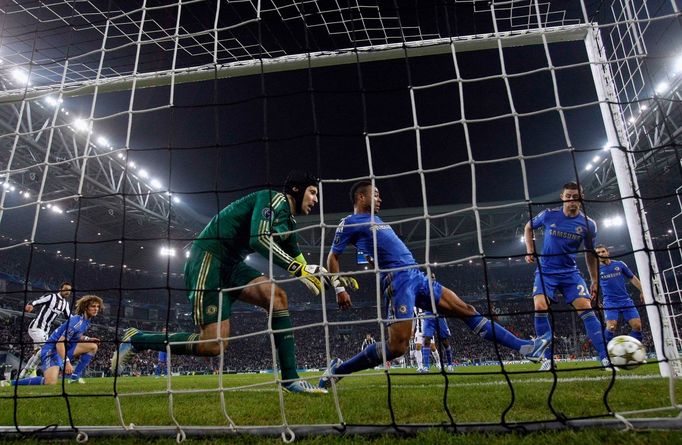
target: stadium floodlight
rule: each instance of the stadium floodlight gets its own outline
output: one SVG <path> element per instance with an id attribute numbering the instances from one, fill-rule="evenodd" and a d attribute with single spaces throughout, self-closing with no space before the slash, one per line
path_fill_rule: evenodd
<path id="1" fill-rule="evenodd" d="M 72 123 L 72 124 L 76 131 L 88 131 L 89 129 L 89 125 L 88 121 L 79 117 L 75 119 Z"/>
<path id="2" fill-rule="evenodd" d="M 29 74 L 25 71 L 19 68 L 15 68 L 11 73 L 12 77 L 16 82 L 22 86 L 30 85 L 29 78 Z"/>
<path id="3" fill-rule="evenodd" d="M 618 227 L 622 226 L 624 222 L 621 216 L 612 216 L 614 217 L 609 217 L 604 219 L 603 222 L 603 226 L 606 228 L 614 227 Z"/>
<path id="4" fill-rule="evenodd" d="M 29 191 L 25 191 L 23 194 L 24 197 L 28 199 L 31 196 Z"/>
<path id="5" fill-rule="evenodd" d="M 174 203 L 180 203 L 181 201 L 180 197 L 174 196 L 173 195 L 173 199 L 172 197 Z"/>
<path id="6" fill-rule="evenodd" d="M 129 161 L 128 163 L 128 167 L 132 169 L 135 169 L 136 167 L 136 165 L 134 161 Z"/>
<path id="7" fill-rule="evenodd" d="M 520 237 L 520 242 L 523 243 L 525 242 L 525 237 L 523 236 Z"/>
<path id="8" fill-rule="evenodd" d="M 655 94 L 660 95 L 666 93 L 669 89 L 670 88 L 670 84 L 666 81 L 662 81 L 657 84 L 657 85 L 655 89 Z"/>
<path id="9" fill-rule="evenodd" d="M 49 106 L 53 107 L 57 107 L 59 104 L 63 102 L 63 101 L 60 97 L 59 99 L 53 96 L 47 96 L 45 99 L 45 103 Z"/>
<path id="10" fill-rule="evenodd" d="M 161 247 L 160 251 L 160 255 L 163 256 L 174 257 L 175 255 L 175 249 L 173 248 L 165 247 Z"/>
<path id="11" fill-rule="evenodd" d="M 157 179 L 152 179 L 150 182 L 151 187 L 155 188 L 153 189 L 158 189 L 162 188 L 162 186 L 161 182 Z"/>
<path id="12" fill-rule="evenodd" d="M 61 214 L 65 212 L 60 208 L 60 207 L 56 205 L 52 205 L 50 208 L 51 211 L 55 213 Z"/>
<path id="13" fill-rule="evenodd" d="M 13 191 L 12 192 L 16 190 L 16 187 L 12 185 L 11 186 L 10 184 L 9 191 Z"/>
<path id="14" fill-rule="evenodd" d="M 593 163 L 598 163 L 596 162 L 600 161 L 601 158 L 598 156 L 594 156 L 592 160 Z"/>
<path id="15" fill-rule="evenodd" d="M 4 182 L 3 184 L 3 188 L 6 190 L 8 190 L 11 186 L 8 182 Z"/>
<path id="16" fill-rule="evenodd" d="M 588 171 L 592 170 L 593 166 L 591 163 L 589 163 L 585 166 L 585 170 Z"/>
<path id="17" fill-rule="evenodd" d="M 642 106 L 640 107 L 642 111 L 644 111 L 648 110 L 648 106 L 646 104 L 642 104 L 644 105 L 640 105 Z"/>
<path id="18" fill-rule="evenodd" d="M 190 251 L 185 251 L 185 257 L 188 258 L 190 257 Z"/>
<path id="19" fill-rule="evenodd" d="M 634 124 L 636 122 L 636 118 L 634 117 L 630 117 L 628 120 L 628 121 L 630 124 Z"/>
<path id="20" fill-rule="evenodd" d="M 102 136 L 98 136 L 96 140 L 98 145 L 104 146 L 108 146 L 110 145 L 106 137 Z"/>
<path id="21" fill-rule="evenodd" d="M 606 143 L 605 145 L 604 143 L 603 150 L 605 151 L 609 151 L 611 147 L 612 146 L 608 143 Z"/>
<path id="22" fill-rule="evenodd" d="M 680 56 L 675 60 L 673 68 L 673 73 L 676 74 L 682 73 L 682 56 Z"/>
<path id="23" fill-rule="evenodd" d="M 144 179 L 145 179 L 149 177 L 149 173 L 144 169 L 140 169 L 138 172 L 139 176 Z"/>

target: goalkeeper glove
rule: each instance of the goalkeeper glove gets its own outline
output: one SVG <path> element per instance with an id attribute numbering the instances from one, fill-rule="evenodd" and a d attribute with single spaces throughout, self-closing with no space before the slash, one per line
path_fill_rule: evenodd
<path id="1" fill-rule="evenodd" d="M 330 287 L 330 277 L 323 277 L 321 282 L 319 275 L 320 273 L 327 273 L 326 269 L 322 267 L 314 265 L 307 265 L 297 261 L 292 261 L 286 269 L 294 276 L 300 278 L 302 283 L 315 295 L 320 295 L 324 281 L 325 288 Z"/>
<path id="2" fill-rule="evenodd" d="M 357 280 L 351 276 L 332 276 L 331 279 L 334 288 L 337 295 L 342 292 L 347 292 L 347 290 L 351 290 L 355 291 L 359 289 L 359 284 Z"/>

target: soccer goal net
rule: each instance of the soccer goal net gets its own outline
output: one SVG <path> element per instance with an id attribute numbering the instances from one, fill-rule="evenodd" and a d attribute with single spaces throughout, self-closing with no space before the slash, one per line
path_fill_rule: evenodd
<path id="1" fill-rule="evenodd" d="M 541 430 L 554 427 L 679 428 L 682 165 L 678 147 L 682 72 L 680 13 L 676 0 L 614 0 L 610 2 L 507 0 L 162 0 L 9 2 L 0 7 L 0 432 L 77 436 L 81 441 L 94 434 L 175 435 L 179 442 L 189 434 L 280 434 L 286 442 L 306 434 L 409 433 L 435 427 L 449 432 Z M 424 320 L 405 305 L 389 316 L 386 298 L 402 298 L 410 291 L 386 292 L 386 275 L 415 268 L 436 314 L 441 284 L 514 337 L 537 340 L 538 314 L 532 297 L 537 264 L 527 264 L 528 241 L 536 248 L 535 261 L 574 255 L 585 282 L 559 286 L 548 312 L 552 343 L 541 363 L 475 334 L 456 316 L 443 318 L 450 330 L 428 334 L 434 347 L 410 330 L 400 349 L 328 386 L 328 394 L 293 394 L 291 382 L 314 387 L 335 359 L 398 343 L 394 315 L 418 326 Z M 382 200 L 368 198 L 372 222 L 370 247 L 353 238 L 342 254 L 333 251 L 343 277 L 354 276 L 360 289 L 350 291 L 352 306 L 339 309 L 333 288 L 316 296 L 281 267 L 282 249 L 306 264 L 325 267 L 343 218 L 361 210 L 350 201 L 350 186 L 365 179 Z M 548 209 L 563 213 L 564 184 L 575 182 L 582 191 L 578 209 L 596 225 L 596 244 L 548 251 L 546 233 L 525 226 Z M 316 196 L 276 197 L 259 213 L 230 224 L 234 231 L 220 230 L 222 209 L 264 188 L 281 192 L 289 171 L 303 171 L 320 178 Z M 642 336 L 647 361 L 632 369 L 613 369 L 597 352 L 610 335 Z M 610 306 L 592 252 L 597 243 L 605 247 L 617 276 L 626 273 L 619 302 Z M 73 345 L 63 301 L 90 326 Z M 279 235 L 258 237 L 267 255 L 248 240 L 266 223 L 288 225 Z M 387 264 L 379 260 L 404 245 L 417 264 Z M 598 293 L 592 310 L 569 305 L 574 286 L 579 300 L 589 297 L 590 277 Z M 96 294 L 104 301 L 98 315 L 75 304 L 82 296 Z M 153 339 L 128 352 L 124 347 L 141 332 Z M 400 240 L 383 246 L 381 232 L 393 231 Z M 279 205 L 295 214 L 280 221 L 273 215 Z M 209 238 L 219 250 L 203 250 L 197 240 Z M 558 237 L 582 239 L 582 226 Z M 216 318 L 230 329 L 207 329 Z M 585 314 L 597 316 L 598 335 Z M 217 224 L 215 235 L 206 235 L 206 225 Z M 202 300 L 211 291 L 217 304 Z M 66 281 L 73 293 L 59 293 Z"/>

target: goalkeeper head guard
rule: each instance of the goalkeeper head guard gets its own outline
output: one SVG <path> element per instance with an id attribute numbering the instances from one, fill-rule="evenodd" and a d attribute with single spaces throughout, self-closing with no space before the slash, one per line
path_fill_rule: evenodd
<path id="1" fill-rule="evenodd" d="M 318 187 L 319 182 L 319 178 L 313 176 L 308 173 L 294 170 L 289 173 L 284 185 L 284 193 L 290 195 L 294 198 L 296 207 L 296 214 L 302 214 L 302 204 L 304 195 L 307 187 L 312 186 Z"/>

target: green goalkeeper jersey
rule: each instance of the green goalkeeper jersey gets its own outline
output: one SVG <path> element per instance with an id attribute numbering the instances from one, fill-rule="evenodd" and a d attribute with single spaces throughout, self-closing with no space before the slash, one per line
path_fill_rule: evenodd
<path id="1" fill-rule="evenodd" d="M 233 202 L 213 217 L 194 242 L 196 246 L 213 254 L 222 261 L 243 258 L 254 251 L 268 259 L 272 249 L 274 263 L 286 269 L 296 257 L 301 254 L 295 233 L 284 233 L 294 230 L 296 226 L 287 198 L 283 193 L 272 190 L 263 190 L 249 194 Z"/>

